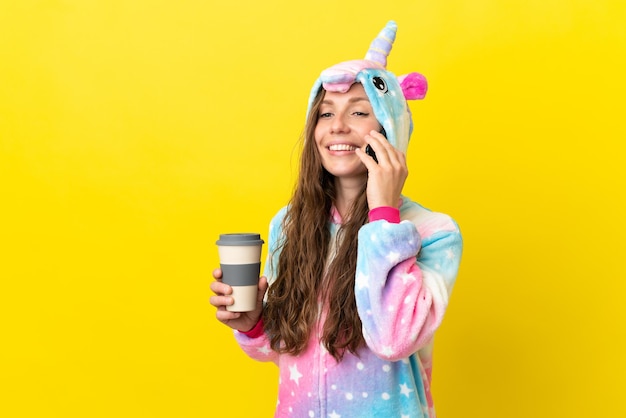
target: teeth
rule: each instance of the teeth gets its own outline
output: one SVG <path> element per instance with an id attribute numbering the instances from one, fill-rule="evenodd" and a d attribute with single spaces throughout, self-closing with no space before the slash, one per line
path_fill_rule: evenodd
<path id="1" fill-rule="evenodd" d="M 357 148 L 356 147 L 351 145 L 345 144 L 335 144 L 329 146 L 329 150 L 334 151 L 353 151 Z"/>

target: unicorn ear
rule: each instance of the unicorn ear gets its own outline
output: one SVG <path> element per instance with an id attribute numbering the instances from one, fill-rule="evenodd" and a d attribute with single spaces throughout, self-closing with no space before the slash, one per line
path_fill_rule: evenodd
<path id="1" fill-rule="evenodd" d="M 387 65 L 387 58 L 392 48 L 393 43 L 395 40 L 397 29 L 397 24 L 393 21 L 389 21 L 385 27 L 374 40 L 370 45 L 369 49 L 366 54 L 365 59 L 379 64 L 385 69 Z"/>
<path id="2" fill-rule="evenodd" d="M 399 76 L 397 78 L 406 100 L 419 100 L 424 98 L 426 94 L 428 86 L 426 78 L 422 74 L 415 72 Z"/>

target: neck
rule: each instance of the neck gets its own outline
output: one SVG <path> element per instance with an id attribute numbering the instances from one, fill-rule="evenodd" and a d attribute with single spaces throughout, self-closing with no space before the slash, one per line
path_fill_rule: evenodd
<path id="1" fill-rule="evenodd" d="M 353 203 L 362 192 L 364 184 L 367 182 L 367 178 L 358 177 L 354 178 L 340 178 L 335 178 L 336 194 L 335 206 L 341 216 L 344 220 L 348 219 L 350 209 Z"/>

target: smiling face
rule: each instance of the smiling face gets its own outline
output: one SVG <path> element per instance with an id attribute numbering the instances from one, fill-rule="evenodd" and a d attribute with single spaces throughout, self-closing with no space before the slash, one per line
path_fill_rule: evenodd
<path id="1" fill-rule="evenodd" d="M 326 90 L 319 110 L 317 122 L 314 132 L 315 141 L 324 167 L 328 172 L 337 177 L 367 177 L 367 170 L 353 150 L 357 148 L 363 148 L 366 144 L 364 138 L 372 130 L 380 130 L 381 126 L 374 115 L 372 107 L 362 85 L 356 82 L 346 93 L 330 92 Z"/>

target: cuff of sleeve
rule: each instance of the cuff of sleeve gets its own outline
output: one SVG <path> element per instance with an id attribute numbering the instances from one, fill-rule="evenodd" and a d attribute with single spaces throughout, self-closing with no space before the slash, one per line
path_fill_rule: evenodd
<path id="1" fill-rule="evenodd" d="M 250 338 L 256 338 L 262 335 L 264 331 L 263 321 L 261 317 L 255 326 L 250 330 L 246 332 L 238 331 L 242 334 Z"/>
<path id="2" fill-rule="evenodd" d="M 400 212 L 398 208 L 387 206 L 380 206 L 382 207 L 377 207 L 370 210 L 368 215 L 370 223 L 379 220 L 385 220 L 391 223 L 400 223 Z"/>

